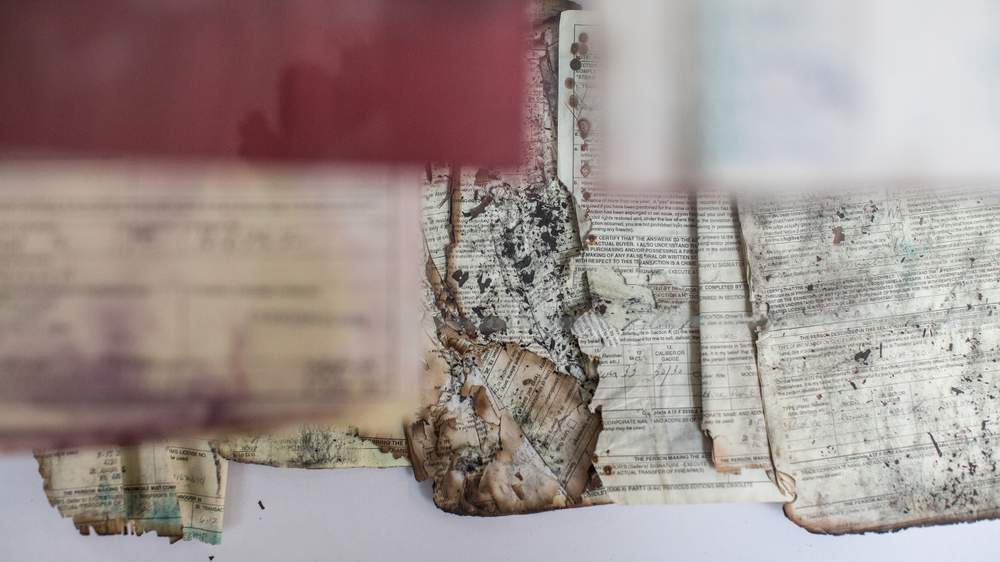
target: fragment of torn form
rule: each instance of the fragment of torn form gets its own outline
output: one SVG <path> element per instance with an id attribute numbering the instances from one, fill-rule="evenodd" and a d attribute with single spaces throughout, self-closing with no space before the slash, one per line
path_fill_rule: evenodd
<path id="1" fill-rule="evenodd" d="M 446 376 L 435 400 L 406 428 L 411 460 L 417 480 L 433 479 L 435 503 L 447 511 L 465 514 L 492 515 L 521 513 L 594 503 L 584 495 L 592 485 L 592 452 L 601 423 L 585 404 L 594 383 L 581 368 L 581 353 L 566 321 L 585 300 L 583 285 L 570 285 L 569 259 L 580 250 L 570 197 L 555 179 L 555 52 L 558 15 L 567 2 L 532 2 L 532 13 L 535 23 L 529 60 L 529 93 L 526 111 L 527 165 L 519 171 L 428 167 L 424 195 L 424 235 L 428 256 L 427 279 L 438 314 L 439 337 L 436 352 L 428 355 L 428 368 Z"/>
<path id="2" fill-rule="evenodd" d="M 399 436 L 367 436 L 360 434 L 359 429 L 349 426 L 303 425 L 291 430 L 280 432 L 228 437 L 212 443 L 219 454 L 226 459 L 236 462 L 293 468 L 351 468 L 364 467 L 383 468 L 409 466 L 401 427 Z"/>
<path id="3" fill-rule="evenodd" d="M 602 416 L 603 429 L 599 437 L 594 462 L 604 486 L 603 492 L 614 504 L 761 501 L 781 501 L 785 498 L 763 469 L 744 469 L 739 474 L 717 472 L 711 461 L 711 443 L 701 432 L 698 329 L 691 309 L 696 303 L 693 292 L 658 306 L 652 287 L 627 284 L 622 276 L 609 267 L 588 268 L 587 275 L 594 305 L 592 310 L 578 319 L 574 327 L 584 351 L 593 357 L 599 373 L 599 385 L 590 406 Z"/>
<path id="4" fill-rule="evenodd" d="M 553 363 L 514 344 L 495 344 L 480 346 L 463 342 L 456 333 L 445 338 L 453 356 L 451 387 L 441 394 L 441 399 L 407 427 L 407 440 L 417 480 L 434 479 L 434 502 L 444 510 L 458 514 L 495 515 L 525 513 L 581 505 L 591 479 L 591 457 L 600 427 L 600 420 L 588 410 L 577 381 L 573 377 L 557 372 Z"/>
<path id="5" fill-rule="evenodd" d="M 483 177 L 483 171 L 462 173 L 453 204 L 459 205 L 460 212 L 451 216 L 459 239 L 450 247 L 447 282 L 463 320 L 465 333 L 479 342 L 517 343 L 554 362 L 560 369 L 586 383 L 585 375 L 580 367 L 580 351 L 566 321 L 583 302 L 583 286 L 567 286 L 570 259 L 579 253 L 570 199 L 556 180 L 542 185 L 524 184 L 505 174 Z"/>
<path id="6" fill-rule="evenodd" d="M 751 274 L 751 292 L 756 308 L 768 321 L 758 339 L 758 358 L 767 424 L 775 468 L 795 480 L 797 496 L 784 510 L 790 519 L 812 531 L 828 533 L 861 532 L 1000 516 L 1000 470 L 995 442 L 1000 418 L 1000 315 L 996 309 L 1000 294 L 1000 197 L 973 191 L 932 192 L 889 192 L 837 198 L 785 198 L 779 201 L 758 201 L 740 209 Z"/>
<path id="7" fill-rule="evenodd" d="M 597 179 L 601 170 L 601 130 L 596 114 L 599 109 L 599 88 L 597 82 L 596 61 L 598 48 L 593 41 L 600 31 L 598 15 L 589 11 L 576 10 L 563 12 L 560 22 L 558 66 L 559 72 L 557 102 L 558 145 L 557 164 L 558 177 L 574 196 L 574 202 L 598 188 Z M 577 206 L 576 213 L 581 241 L 586 242 L 590 231 L 590 224 L 585 207 Z"/>
<path id="8" fill-rule="evenodd" d="M 63 517 L 71 517 L 81 534 L 88 535 L 92 530 L 98 535 L 156 533 L 173 541 L 194 539 L 210 544 L 221 543 L 228 463 L 214 453 L 207 441 L 194 439 L 129 447 L 115 447 L 42 451 L 36 453 L 45 492 L 49 501 Z"/>
<path id="9" fill-rule="evenodd" d="M 559 175 L 574 197 L 576 214 L 585 249 L 575 264 L 575 275 L 586 277 L 591 299 L 591 311 L 576 320 L 573 330 L 583 351 L 594 359 L 587 367 L 599 375 L 599 383 L 590 407 L 601 414 L 604 428 L 598 439 L 595 466 L 605 489 L 591 491 L 589 496 L 619 503 L 701 502 L 713 501 L 778 501 L 785 499 L 764 470 L 747 466 L 740 474 L 721 474 L 712 464 L 712 446 L 702 433 L 699 332 L 697 327 L 698 287 L 695 207 L 693 198 L 683 194 L 610 192 L 599 185 L 601 128 L 596 109 L 600 106 L 595 63 L 600 54 L 598 21 L 592 13 L 568 12 L 563 15 L 560 32 L 559 127 Z"/>
<path id="10" fill-rule="evenodd" d="M 429 298 L 440 310 L 440 316 L 434 319 L 441 332 L 426 339 L 430 342 L 425 361 L 425 387 L 436 389 L 428 407 L 405 427 L 410 458 L 417 480 L 433 479 L 435 503 L 443 509 L 458 514 L 495 515 L 531 512 L 594 503 L 583 496 L 593 474 L 591 459 L 601 420 L 587 409 L 579 380 L 557 371 L 553 363 L 515 344 L 477 345 L 459 330 L 465 325 L 432 258 L 442 238 L 433 236 L 438 221 L 428 220 L 426 209 L 424 225 L 428 256 L 426 288 L 437 294 Z"/>
<path id="11" fill-rule="evenodd" d="M 451 188 L 452 176 L 457 177 L 459 172 L 448 166 L 436 166 L 428 164 L 426 171 L 426 177 L 422 187 L 422 199 L 421 226 L 423 237 L 425 258 L 424 283 L 431 283 L 428 267 L 435 270 L 440 284 L 444 285 L 444 278 L 448 269 L 448 255 L 453 236 L 457 238 L 459 233 L 453 231 L 451 219 L 453 190 Z M 443 306 L 447 303 L 437 303 L 432 300 L 426 310 L 432 312 Z"/>
<path id="12" fill-rule="evenodd" d="M 525 165 L 518 169 L 497 170 L 453 167 L 446 171 L 434 169 L 428 171 L 429 183 L 439 185 L 444 179 L 449 187 L 449 220 L 451 241 L 446 250 L 446 265 L 443 271 L 433 254 L 457 312 L 463 320 L 462 332 L 480 343 L 516 343 L 554 362 L 562 372 L 569 373 L 585 383 L 585 374 L 580 367 L 580 352 L 566 321 L 586 302 L 582 285 L 567 285 L 570 259 L 579 253 L 579 238 L 575 228 L 571 198 L 556 179 L 557 136 L 555 110 L 557 87 L 558 8 L 570 5 L 563 2 L 535 2 L 531 14 L 536 18 L 527 59 L 527 92 L 525 114 Z"/>
<path id="13" fill-rule="evenodd" d="M 583 504 L 592 471 L 591 457 L 601 421 L 588 410 L 579 380 L 557 371 L 555 364 L 513 343 L 477 345 L 459 330 L 465 325 L 432 258 L 442 238 L 433 234 L 441 225 L 427 214 L 438 206 L 426 205 L 424 226 L 428 252 L 427 287 L 437 295 L 429 298 L 441 311 L 436 320 L 441 336 L 426 338 L 431 344 L 426 357 L 426 388 L 436 388 L 434 399 L 427 402 L 429 406 L 407 425 L 407 444 L 416 479 L 433 479 L 435 503 L 444 510 L 461 514 L 494 515 L 523 513 Z M 428 201 L 433 201 L 442 190 L 428 187 Z M 518 309 L 502 311 L 517 316 Z"/>
<path id="14" fill-rule="evenodd" d="M 747 468 L 772 468 L 766 433 L 754 347 L 754 337 L 736 207 L 730 197 L 721 194 L 704 193 L 697 196 L 698 290 L 702 396 L 702 428 L 713 441 L 712 460 L 718 470 L 732 472 Z"/>

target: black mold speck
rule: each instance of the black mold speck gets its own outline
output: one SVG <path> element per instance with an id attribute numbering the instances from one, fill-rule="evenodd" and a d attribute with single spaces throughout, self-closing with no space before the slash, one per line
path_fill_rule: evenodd
<path id="1" fill-rule="evenodd" d="M 465 282 L 467 282 L 470 276 L 468 272 L 465 272 L 461 270 L 457 270 L 452 274 L 452 278 L 457 282 L 460 287 L 464 286 Z"/>
<path id="2" fill-rule="evenodd" d="M 492 279 L 487 276 L 483 273 L 481 271 L 477 277 L 477 282 L 480 292 L 481 293 L 485 292 L 492 284 Z"/>
<path id="3" fill-rule="evenodd" d="M 854 360 L 862 363 L 866 363 L 871 353 L 871 349 L 864 350 L 866 351 L 859 352 L 854 355 Z"/>

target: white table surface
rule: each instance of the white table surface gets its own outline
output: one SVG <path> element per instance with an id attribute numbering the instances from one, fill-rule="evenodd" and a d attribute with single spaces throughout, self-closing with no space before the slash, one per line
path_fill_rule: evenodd
<path id="1" fill-rule="evenodd" d="M 79 537 L 69 519 L 61 519 L 46 502 L 34 460 L 28 455 L 0 457 L 0 561 L 164 561 L 207 562 L 258 561 L 381 560 L 477 562 L 499 560 L 636 560 L 799 561 L 803 562 L 876 560 L 999 561 L 1000 557 L 1000 521 L 917 529 L 882 535 L 827 537 L 811 535 L 786 520 L 777 505 L 611 506 L 501 518 L 460 517 L 440 512 L 431 502 L 429 485 L 415 483 L 409 469 L 324 471 L 307 471 L 231 464 L 223 545 L 210 546 L 195 542 L 170 543 L 151 534 L 140 537 Z"/>

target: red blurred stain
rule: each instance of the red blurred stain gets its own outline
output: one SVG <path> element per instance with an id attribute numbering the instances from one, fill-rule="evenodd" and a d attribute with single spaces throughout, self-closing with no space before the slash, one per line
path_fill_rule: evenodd
<path id="1" fill-rule="evenodd" d="M 112 0 L 4 0 L 0 2 L 0 152 L 55 152 L 65 155 L 121 155 L 298 160 L 472 161 L 498 165 L 517 164 L 520 158 L 526 19 L 522 0 L 392 2 L 388 0 L 201 0 L 197 2 Z"/>

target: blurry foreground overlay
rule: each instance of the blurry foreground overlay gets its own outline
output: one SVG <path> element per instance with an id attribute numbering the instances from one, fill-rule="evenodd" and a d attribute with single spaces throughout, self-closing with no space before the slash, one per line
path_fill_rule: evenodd
<path id="1" fill-rule="evenodd" d="M 419 191 L 413 174 L 391 170 L 262 170 L 236 166 L 201 168 L 36 163 L 4 166 L 0 177 L 0 447 L 51 447 L 85 443 L 127 443 L 149 438 L 267 427 L 304 420 L 357 420 L 396 427 L 403 415 L 413 410 L 419 370 Z"/>

